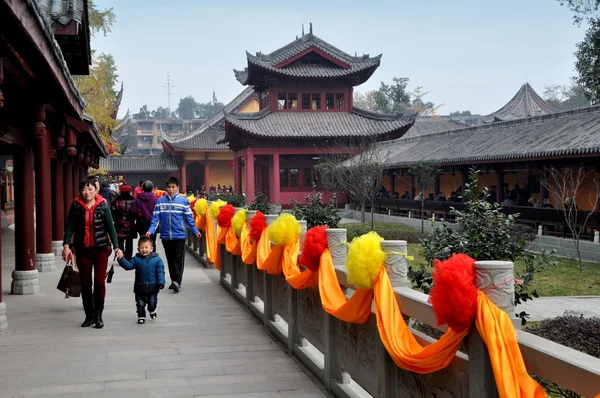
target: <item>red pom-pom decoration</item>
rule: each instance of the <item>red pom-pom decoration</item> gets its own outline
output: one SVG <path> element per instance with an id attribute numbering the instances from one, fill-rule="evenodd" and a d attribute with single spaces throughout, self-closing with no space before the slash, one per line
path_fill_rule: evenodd
<path id="1" fill-rule="evenodd" d="M 253 241 L 258 241 L 262 234 L 263 229 L 267 227 L 264 214 L 261 211 L 257 211 L 251 219 L 249 223 L 250 229 L 249 237 Z"/>
<path id="2" fill-rule="evenodd" d="M 430 301 L 439 326 L 446 323 L 452 330 L 459 332 L 469 328 L 473 321 L 475 315 L 477 303 L 477 289 L 475 285 L 475 260 L 464 254 L 453 254 L 448 260 L 444 261 L 435 260 L 433 263 L 434 269 L 432 273 L 434 284 L 430 292 Z"/>
<path id="3" fill-rule="evenodd" d="M 228 204 L 220 208 L 220 211 L 218 216 L 217 217 L 217 221 L 218 225 L 222 228 L 227 228 L 231 226 L 231 221 L 236 211 L 234 206 L 230 204 Z"/>
<path id="4" fill-rule="evenodd" d="M 197 199 L 194 199 L 194 200 L 190 202 L 190 206 L 194 217 L 195 215 L 196 217 L 195 204 L 197 201 Z"/>
<path id="5" fill-rule="evenodd" d="M 301 256 L 300 263 L 315 273 L 318 269 L 321 255 L 324 252 L 328 245 L 326 233 L 327 226 L 317 226 L 308 230 L 306 234 Z"/>

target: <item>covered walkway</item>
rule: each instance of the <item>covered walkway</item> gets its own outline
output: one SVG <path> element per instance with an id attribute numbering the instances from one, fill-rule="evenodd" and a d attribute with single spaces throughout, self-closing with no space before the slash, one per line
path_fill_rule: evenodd
<path id="1" fill-rule="evenodd" d="M 133 397 L 191 397 L 195 396 L 236 397 L 325 397 L 321 386 L 264 331 L 261 325 L 226 292 L 218 284 L 218 271 L 202 269 L 194 258 L 187 254 L 183 290 L 176 295 L 166 290 L 159 295 L 158 318 L 143 325 L 137 325 L 132 287 L 134 274 L 117 268 L 112 284 L 108 285 L 104 329 L 80 328 L 83 315 L 80 299 L 66 299 L 55 287 L 62 270 L 62 262 L 57 257 L 57 268 L 52 272 L 39 274 L 40 294 L 17 297 L 10 294 L 10 282 L 1 287 L 8 310 L 9 333 L 0 337 L 0 397 L 58 396 L 63 397 Z M 4 228 L 2 236 L 3 262 L 7 265 L 14 264 L 14 233 Z M 11 266 L 5 266 L 3 273 L 4 281 L 10 281 Z"/>

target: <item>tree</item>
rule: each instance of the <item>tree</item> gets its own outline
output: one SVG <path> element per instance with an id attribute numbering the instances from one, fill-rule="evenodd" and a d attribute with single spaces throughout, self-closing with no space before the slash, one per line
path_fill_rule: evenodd
<path id="1" fill-rule="evenodd" d="M 151 114 L 149 110 L 148 111 L 148 107 L 146 104 L 141 107 L 139 112 L 135 114 L 132 115 L 133 119 L 140 120 L 146 120 L 151 118 Z"/>
<path id="2" fill-rule="evenodd" d="M 353 96 L 353 104 L 354 106 L 364 110 L 376 112 L 376 108 L 375 97 L 376 90 L 371 90 L 364 93 L 355 92 Z"/>
<path id="3" fill-rule="evenodd" d="M 577 82 L 583 89 L 586 96 L 595 105 L 600 99 L 600 19 L 591 19 L 590 26 L 586 33 L 584 40 L 576 45 L 577 49 L 575 53 L 576 59 L 575 68 L 578 73 Z"/>
<path id="4" fill-rule="evenodd" d="M 575 78 L 572 78 L 572 81 L 570 85 L 551 85 L 545 87 L 544 98 L 548 103 L 559 110 L 566 111 L 588 107 L 592 104 L 587 98 L 584 90 L 582 86 L 578 84 Z"/>
<path id="5" fill-rule="evenodd" d="M 116 16 L 114 12 L 112 7 L 107 9 L 101 10 L 97 9 L 94 0 L 88 0 L 88 15 L 91 35 L 93 36 L 101 31 L 105 37 L 111 30 L 116 20 Z"/>
<path id="6" fill-rule="evenodd" d="M 409 80 L 408 78 L 399 78 L 393 77 L 393 84 L 388 85 L 383 82 L 381 82 L 380 88 L 374 93 L 375 111 L 377 112 L 390 114 L 406 112 L 407 108 L 411 105 L 410 100 L 410 95 L 406 90 Z"/>
<path id="7" fill-rule="evenodd" d="M 452 112 L 451 111 L 450 116 L 471 116 L 472 114 L 470 110 L 467 110 L 463 111 L 458 111 Z"/>
<path id="8" fill-rule="evenodd" d="M 110 133 L 117 123 L 113 116 L 116 107 L 115 100 L 117 92 L 115 89 L 118 77 L 114 58 L 109 54 L 102 53 L 94 57 L 89 76 L 74 76 L 73 78 L 79 91 L 86 102 L 86 112 L 93 118 L 94 122 L 100 133 L 105 144 L 112 143 Z"/>
<path id="9" fill-rule="evenodd" d="M 179 105 L 176 111 L 177 114 L 180 119 L 194 119 L 197 111 L 199 107 L 199 105 L 191 95 L 184 98 L 180 99 Z"/>
<path id="10" fill-rule="evenodd" d="M 408 171 L 414 180 L 415 187 L 419 192 L 421 204 L 421 219 L 422 229 L 421 233 L 424 234 L 424 224 L 423 211 L 425 196 L 425 191 L 435 183 L 435 180 L 444 172 L 439 168 L 439 164 L 433 161 L 424 160 L 410 167 Z"/>
<path id="11" fill-rule="evenodd" d="M 167 119 L 170 117 L 170 113 L 169 109 L 161 106 L 160 105 L 157 109 L 151 112 L 151 117 L 157 119 Z"/>
<path id="12" fill-rule="evenodd" d="M 413 92 L 414 99 L 413 99 L 410 107 L 409 105 L 406 109 L 421 116 L 437 116 L 437 111 L 442 105 L 436 105 L 431 102 L 424 102 L 423 97 L 429 93 L 427 92 L 422 92 L 423 86 L 417 86 Z"/>
<path id="13" fill-rule="evenodd" d="M 560 169 L 550 167 L 543 170 L 540 176 L 540 182 L 546 189 L 551 197 L 555 198 L 558 202 L 565 221 L 566 226 L 570 230 L 572 239 L 578 256 L 578 267 L 581 272 L 583 267 L 580 250 L 580 238 L 594 212 L 590 211 L 585 213 L 581 212 L 577 204 L 577 199 L 583 191 L 583 185 L 586 180 L 593 179 L 594 187 L 589 187 L 588 198 L 591 208 L 595 209 L 597 204 L 600 199 L 600 177 L 597 172 L 584 167 L 574 168 L 567 167 Z"/>
<path id="14" fill-rule="evenodd" d="M 198 104 L 198 107 L 195 113 L 196 117 L 203 119 L 207 119 L 211 117 L 218 112 L 222 110 L 225 106 L 223 103 L 219 102 L 214 91 L 213 92 L 213 97 L 211 102 L 203 103 Z"/>
<path id="15" fill-rule="evenodd" d="M 579 26 L 583 20 L 587 19 L 592 18 L 597 15 L 600 5 L 600 0 L 558 0 L 561 5 L 566 5 L 574 14 L 574 23 Z"/>

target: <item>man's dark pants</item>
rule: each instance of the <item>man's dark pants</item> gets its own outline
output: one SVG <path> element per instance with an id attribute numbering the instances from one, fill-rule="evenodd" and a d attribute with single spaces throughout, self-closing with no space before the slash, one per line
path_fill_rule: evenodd
<path id="1" fill-rule="evenodd" d="M 169 240 L 163 239 L 162 242 L 167 260 L 168 264 L 170 278 L 173 282 L 177 282 L 180 286 L 181 285 L 184 268 L 184 261 L 185 239 L 181 239 Z"/>

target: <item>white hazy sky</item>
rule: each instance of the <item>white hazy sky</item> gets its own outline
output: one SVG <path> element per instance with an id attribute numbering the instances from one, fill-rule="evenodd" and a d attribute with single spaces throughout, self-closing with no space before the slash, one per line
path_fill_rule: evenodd
<path id="1" fill-rule="evenodd" d="M 348 1 L 332 0 L 275 1 L 269 0 L 95 0 L 99 8 L 113 7 L 118 18 L 112 32 L 106 37 L 99 35 L 91 41 L 93 49 L 113 54 L 117 64 L 119 77 L 125 88 L 120 116 L 129 109 L 136 113 L 144 103 L 151 109 L 167 105 L 166 79 L 169 74 L 174 86 L 171 108 L 175 109 L 180 98 L 191 95 L 199 102 L 210 101 L 214 89 L 219 100 L 226 103 L 245 88 L 235 80 L 232 69 L 242 69 L 247 65 L 244 51 L 268 53 L 294 40 L 300 33 L 303 22 L 308 33 L 308 23 L 312 21 L 314 34 L 351 54 L 383 54 L 381 65 L 368 82 L 357 87 L 357 91 L 376 89 L 381 81 L 390 82 L 394 76 L 410 78 L 409 90 L 419 85 L 429 92 L 424 100 L 445 105 L 439 110 L 442 114 L 468 109 L 475 113 L 487 114 L 503 106 L 526 81 L 541 95 L 548 84 L 567 84 L 574 73 L 574 45 L 583 39 L 585 28 L 572 25 L 572 13 L 555 0 L 506 0 L 502 1 L 476 0 L 394 0 Z"/>

